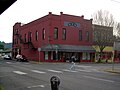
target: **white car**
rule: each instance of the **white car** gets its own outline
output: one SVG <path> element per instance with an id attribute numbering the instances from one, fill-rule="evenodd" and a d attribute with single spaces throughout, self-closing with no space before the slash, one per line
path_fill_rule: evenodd
<path id="1" fill-rule="evenodd" d="M 5 55 L 4 54 L 3 59 L 7 60 L 11 60 L 11 56 L 9 55 Z"/>

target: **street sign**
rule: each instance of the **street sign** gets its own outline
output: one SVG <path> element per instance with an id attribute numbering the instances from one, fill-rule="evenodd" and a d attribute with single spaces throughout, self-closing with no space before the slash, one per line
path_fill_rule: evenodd
<path id="1" fill-rule="evenodd" d="M 41 50 L 41 48 L 38 48 L 39 53 Z"/>

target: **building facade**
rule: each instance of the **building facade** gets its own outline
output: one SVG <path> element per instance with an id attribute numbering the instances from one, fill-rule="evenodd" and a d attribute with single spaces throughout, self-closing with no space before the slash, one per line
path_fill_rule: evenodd
<path id="1" fill-rule="evenodd" d="M 99 58 L 101 58 L 101 63 L 102 62 L 112 62 L 113 58 L 113 45 L 114 41 L 113 37 L 114 39 L 113 32 L 113 27 L 110 27 L 98 25 L 93 25 L 93 46 L 95 50 L 96 48 L 95 61 L 96 62 L 98 62 Z M 100 48 L 104 50 L 101 51 L 103 52 L 101 53 Z M 101 57 L 99 56 L 101 55 Z"/>
<path id="2" fill-rule="evenodd" d="M 56 15 L 51 13 L 53 12 L 49 12 L 49 14 L 36 20 L 31 22 L 27 24 L 22 25 L 21 23 L 15 23 L 15 25 L 13 27 L 13 47 L 12 45 L 13 50 L 13 54 L 12 55 L 14 59 L 18 53 L 21 54 L 22 54 L 28 58 L 29 60 L 33 60 L 43 62 L 64 62 L 71 59 L 70 58 L 74 55 L 76 57 L 76 61 L 79 62 L 91 62 L 94 60 L 95 54 L 95 50 L 92 46 L 92 37 L 93 33 L 92 28 L 92 19 L 88 20 L 83 18 L 85 17 L 83 16 L 77 16 L 65 14 L 62 13 L 64 12 L 60 12 L 60 15 Z"/>
<path id="3" fill-rule="evenodd" d="M 114 60 L 113 58 L 114 62 L 120 62 L 120 41 L 117 41 L 117 39 L 114 43 L 113 49 L 114 51 L 113 50 L 114 56 Z"/>

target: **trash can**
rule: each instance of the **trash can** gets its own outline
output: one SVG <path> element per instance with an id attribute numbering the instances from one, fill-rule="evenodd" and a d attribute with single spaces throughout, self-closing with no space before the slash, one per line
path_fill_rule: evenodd
<path id="1" fill-rule="evenodd" d="M 52 76 L 50 80 L 51 84 L 51 90 L 59 90 L 60 80 L 61 79 L 57 76 Z"/>

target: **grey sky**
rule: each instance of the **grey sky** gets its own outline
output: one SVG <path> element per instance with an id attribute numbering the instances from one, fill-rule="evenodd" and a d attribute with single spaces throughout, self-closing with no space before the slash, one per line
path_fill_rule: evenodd
<path id="1" fill-rule="evenodd" d="M 120 3 L 116 2 L 115 2 L 112 0 L 17 0 L 14 4 L 3 13 L 0 16 L 0 41 L 5 41 L 6 43 L 11 42 L 12 42 L 12 33 L 13 25 L 17 22 L 25 23 L 25 24 L 39 18 L 48 14 L 48 12 L 52 12 L 53 14 L 57 14 L 59 15 L 61 11 L 66 14 L 76 15 L 78 16 L 85 15 L 83 16 L 87 19 L 91 19 L 91 17 L 96 11 L 100 10 L 100 9 L 109 11 L 114 16 L 116 21 L 119 22 L 120 22 L 120 13 L 119 11 L 120 7 Z M 120 0 L 116 0 L 119 1 L 120 1 Z"/>

